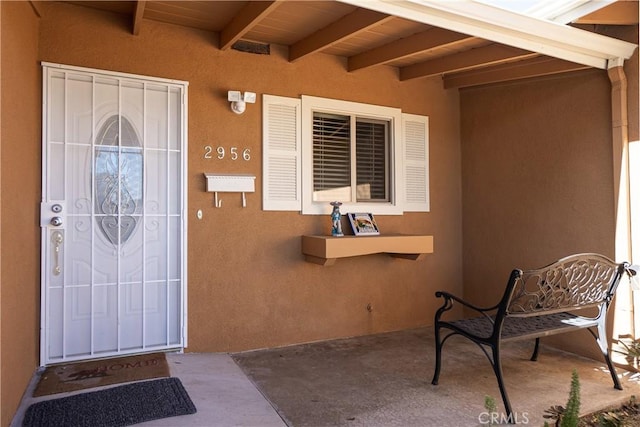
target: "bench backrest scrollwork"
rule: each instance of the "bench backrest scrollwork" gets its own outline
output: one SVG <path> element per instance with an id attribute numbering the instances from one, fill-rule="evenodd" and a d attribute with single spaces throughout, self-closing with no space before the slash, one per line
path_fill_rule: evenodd
<path id="1" fill-rule="evenodd" d="M 505 315 L 522 317 L 533 316 L 593 307 L 606 308 L 613 297 L 620 280 L 625 270 L 626 263 L 618 264 L 604 256 L 596 254 L 578 254 L 561 259 L 543 268 L 531 270 L 514 270 L 511 277 L 502 301 Z"/>

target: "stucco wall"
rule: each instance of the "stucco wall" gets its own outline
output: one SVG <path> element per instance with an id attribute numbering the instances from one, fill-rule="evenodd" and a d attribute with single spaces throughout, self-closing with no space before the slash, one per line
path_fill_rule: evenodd
<path id="1" fill-rule="evenodd" d="M 486 301 L 493 299 L 505 288 L 488 291 L 486 281 L 505 283 L 511 268 L 518 266 L 522 268 L 539 267 L 569 253 L 595 251 L 613 257 L 614 220 L 609 85 L 606 72 L 589 71 L 513 85 L 504 85 L 461 91 L 463 166 L 465 290 L 468 297 L 476 296 Z"/>
<path id="2" fill-rule="evenodd" d="M 189 81 L 188 269 L 189 351 L 225 351 L 251 349 L 415 327 L 431 324 L 437 302 L 432 294 L 439 288 L 461 293 L 461 221 L 459 115 L 457 90 L 445 91 L 439 79 L 423 79 L 400 83 L 395 68 L 383 67 L 347 74 L 345 60 L 318 53 L 293 64 L 287 61 L 285 47 L 272 46 L 271 56 L 217 50 L 214 34 L 143 20 L 139 37 L 131 35 L 130 22 L 122 17 L 67 4 L 44 4 L 41 23 L 40 60 Z M 329 233 L 329 216 L 304 216 L 296 212 L 262 212 L 261 141 L 261 102 L 248 106 L 244 115 L 234 115 L 226 99 L 227 90 L 247 90 L 262 94 L 297 97 L 303 94 L 397 107 L 406 112 L 430 116 L 431 213 L 413 213 L 400 216 L 377 216 L 382 233 L 409 233 L 434 235 L 435 252 L 424 260 L 415 262 L 377 255 L 340 260 L 332 267 L 323 267 L 305 262 L 301 252 L 300 235 Z M 245 173 L 257 175 L 256 193 L 247 195 L 247 208 L 242 208 L 239 194 L 224 194 L 222 208 L 213 207 L 213 194 L 205 192 L 204 172 Z M 251 161 L 204 159 L 205 145 L 251 149 Z M 198 209 L 203 210 L 203 220 L 195 218 Z"/>
<path id="3" fill-rule="evenodd" d="M 0 194 L 1 245 L 2 249 L 0 301 L 1 319 L 0 337 L 2 342 L 0 363 L 1 379 L 0 424 L 5 426 L 9 424 L 38 362 L 39 299 L 40 289 L 39 263 L 40 237 L 39 231 L 40 169 L 40 133 L 41 109 L 40 73 L 37 61 L 38 31 L 38 20 L 29 2 L 1 2 L 1 85 L 2 97 L 0 176 L 1 189 Z"/>
<path id="4" fill-rule="evenodd" d="M 611 105 L 611 87 L 606 71 L 589 70 L 565 75 L 509 84 L 487 86 L 461 91 L 461 143 L 462 149 L 464 294 L 468 300 L 487 305 L 497 302 L 502 294 L 511 269 L 540 267 L 572 253 L 597 252 L 614 258 L 615 217 L 614 210 Z M 629 83 L 629 129 L 631 142 L 638 139 L 638 51 L 624 66 Z M 594 357 L 601 357 L 592 338 L 585 332 L 575 340 L 567 337 L 547 339 L 547 343 Z M 637 30 L 618 31 L 616 37 L 637 40 Z"/>

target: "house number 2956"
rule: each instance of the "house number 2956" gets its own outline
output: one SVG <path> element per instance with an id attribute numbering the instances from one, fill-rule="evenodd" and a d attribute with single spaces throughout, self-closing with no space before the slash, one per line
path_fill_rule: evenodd
<path id="1" fill-rule="evenodd" d="M 204 148 L 205 151 L 204 156 L 205 159 L 211 159 L 215 157 L 221 160 L 228 156 L 232 160 L 236 160 L 240 158 L 246 161 L 249 161 L 251 157 L 249 148 L 244 148 L 240 153 L 238 147 L 230 147 L 228 153 L 224 147 L 220 146 L 216 147 L 214 153 L 214 148 L 208 144 Z"/>

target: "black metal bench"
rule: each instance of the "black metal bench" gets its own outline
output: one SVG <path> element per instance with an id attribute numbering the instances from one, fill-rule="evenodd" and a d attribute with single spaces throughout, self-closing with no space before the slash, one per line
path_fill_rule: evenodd
<path id="1" fill-rule="evenodd" d="M 609 369 L 615 389 L 622 389 L 610 357 L 610 352 L 606 336 L 606 314 L 621 278 L 625 271 L 632 275 L 637 274 L 628 263 L 617 264 L 606 257 L 596 254 L 578 254 L 566 257 L 540 269 L 523 271 L 518 269 L 512 270 L 504 295 L 496 306 L 485 308 L 478 307 L 444 291 L 437 291 L 435 296 L 444 298 L 444 305 L 436 311 L 435 320 L 436 365 L 432 384 L 437 385 L 441 368 L 442 346 L 450 336 L 461 335 L 476 343 L 488 358 L 495 373 L 507 416 L 512 417 L 512 410 L 504 384 L 500 358 L 500 350 L 503 343 L 520 340 L 536 339 L 531 361 L 537 360 L 540 337 L 587 328 L 595 338 Z M 479 317 L 450 321 L 442 320 L 442 315 L 454 307 L 455 302 L 480 314 Z M 592 310 L 586 317 L 575 313 L 587 314 L 584 309 Z M 448 330 L 443 337 L 443 328 Z M 596 335 L 592 328 L 598 329 Z"/>

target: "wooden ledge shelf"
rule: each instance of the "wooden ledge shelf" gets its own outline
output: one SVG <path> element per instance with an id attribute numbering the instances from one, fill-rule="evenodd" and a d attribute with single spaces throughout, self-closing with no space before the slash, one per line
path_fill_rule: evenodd
<path id="1" fill-rule="evenodd" d="M 345 236 L 341 237 L 325 236 L 302 236 L 302 252 L 305 256 L 306 261 L 324 266 L 333 265 L 338 258 L 384 253 L 388 253 L 390 256 L 412 260 L 421 259 L 426 254 L 433 252 L 433 236 L 421 235 L 380 235 L 376 236 Z"/>

